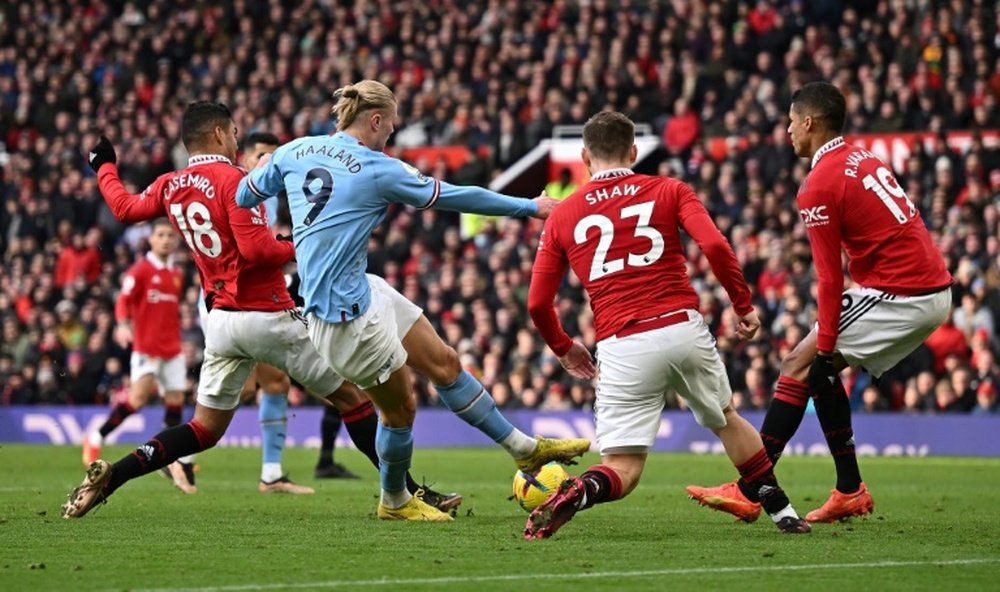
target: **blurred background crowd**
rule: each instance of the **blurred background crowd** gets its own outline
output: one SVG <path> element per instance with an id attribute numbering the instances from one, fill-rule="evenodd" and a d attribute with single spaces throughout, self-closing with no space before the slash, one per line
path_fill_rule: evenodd
<path id="1" fill-rule="evenodd" d="M 269 130 L 283 140 L 332 131 L 330 92 L 362 77 L 381 80 L 397 92 L 400 116 L 391 149 L 462 144 L 473 149 L 468 162 L 452 171 L 442 159 L 414 162 L 425 172 L 456 183 L 486 184 L 561 124 L 580 124 L 599 109 L 617 109 L 661 133 L 663 145 L 652 157 L 654 172 L 683 178 L 693 186 L 735 248 L 765 322 L 761 336 L 748 344 L 736 341 L 728 302 L 696 246 L 689 248 L 689 267 L 742 409 L 766 408 L 780 360 L 808 331 L 816 317 L 810 249 L 793 198 L 809 164 L 794 157 L 785 134 L 790 93 L 807 81 L 825 78 L 848 95 L 848 133 L 932 132 L 896 172 L 944 255 L 956 280 L 953 316 L 926 344 L 876 384 L 860 371 L 847 380 L 856 407 L 865 411 L 993 413 L 997 408 L 997 322 L 1000 318 L 1000 150 L 980 132 L 1000 129 L 1000 14 L 989 0 L 768 1 L 462 0 L 149 1 L 38 0 L 0 6 L 0 324 L 0 404 L 106 403 L 128 388 L 128 344 L 116 337 L 113 307 L 123 271 L 145 251 L 148 226 L 122 227 L 104 205 L 83 154 L 102 132 L 116 143 L 123 180 L 137 192 L 160 174 L 187 165 L 179 134 L 180 113 L 192 99 L 222 100 L 231 107 L 241 134 Z M 524 306 L 540 222 L 506 219 L 486 220 L 475 234 L 463 233 L 456 214 L 395 208 L 370 243 L 370 268 L 419 305 L 502 406 L 550 409 L 590 408 L 594 388 L 568 378 L 531 326 Z M 180 310 L 190 389 L 195 389 L 203 342 L 197 314 L 197 274 L 183 250 L 176 257 L 189 286 Z M 569 277 L 557 307 L 568 330 L 593 347 L 595 330 L 578 281 Z M 950 149 L 942 139 L 951 130 L 972 130 L 967 150 Z M 719 159 L 708 149 L 712 138 L 737 138 Z M 437 404 L 433 389 L 416 380 L 422 403 Z"/>

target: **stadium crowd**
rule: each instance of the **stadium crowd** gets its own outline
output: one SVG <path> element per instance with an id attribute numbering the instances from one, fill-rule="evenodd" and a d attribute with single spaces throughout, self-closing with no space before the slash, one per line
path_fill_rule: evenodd
<path id="1" fill-rule="evenodd" d="M 847 381 L 857 408 L 872 411 L 996 413 L 1000 381 L 996 359 L 1000 312 L 1000 149 L 978 132 L 1000 129 L 1000 17 L 988 0 L 843 2 L 558 0 L 546 4 L 517 0 L 231 2 L 43 0 L 0 8 L 0 250 L 3 254 L 0 276 L 0 404 L 105 403 L 127 388 L 128 345 L 115 330 L 114 303 L 122 273 L 144 250 L 148 227 L 122 227 L 104 205 L 82 153 L 104 132 L 118 146 L 121 175 L 135 191 L 161 174 L 187 164 L 178 129 L 181 111 L 191 99 L 216 99 L 230 105 L 241 134 L 268 130 L 283 139 L 332 131 L 330 90 L 356 80 L 373 77 L 392 87 L 401 102 L 393 148 L 464 144 L 474 155 L 455 171 L 441 161 L 413 163 L 427 172 L 457 183 L 485 184 L 561 124 L 581 124 L 599 109 L 617 109 L 663 133 L 663 148 L 654 155 L 660 173 L 682 177 L 694 187 L 736 249 L 765 323 L 760 337 L 746 344 L 734 339 L 732 312 L 696 246 L 689 251 L 690 271 L 702 295 L 702 310 L 717 336 L 742 410 L 766 408 L 780 358 L 807 333 L 815 313 L 810 249 L 793 200 L 809 164 L 794 157 L 785 132 L 789 94 L 806 81 L 822 78 L 836 83 L 848 96 L 848 133 L 928 131 L 939 141 L 918 142 L 898 175 L 911 200 L 918 205 L 956 280 L 953 317 L 919 350 L 876 384 L 860 371 Z M 568 378 L 531 326 L 524 306 L 540 222 L 508 219 L 487 221 L 475 236 L 463 236 L 457 214 L 396 208 L 370 243 L 370 268 L 419 305 L 502 406 L 550 409 L 589 408 L 594 389 Z M 197 315 L 198 280 L 185 252 L 176 256 L 187 277 L 181 324 L 191 390 L 195 388 L 203 341 Z M 578 281 L 570 277 L 558 306 L 565 326 L 593 347 L 595 331 Z M 948 130 L 974 130 L 970 149 L 959 153 L 940 141 Z M 708 141 L 735 137 L 721 161 L 709 156 Z M 418 379 L 417 389 L 424 404 L 437 404 L 433 390 Z"/>

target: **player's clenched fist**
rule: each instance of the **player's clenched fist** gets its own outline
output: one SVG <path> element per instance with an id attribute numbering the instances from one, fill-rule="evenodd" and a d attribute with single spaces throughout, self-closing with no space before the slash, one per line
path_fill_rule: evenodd
<path id="1" fill-rule="evenodd" d="M 116 164 L 116 153 L 113 146 L 110 141 L 106 136 L 102 135 L 98 143 L 90 149 L 88 157 L 88 165 L 97 173 L 102 165 L 107 163 Z"/>
<path id="2" fill-rule="evenodd" d="M 759 318 L 755 310 L 752 310 L 750 313 L 740 318 L 737 324 L 737 333 L 742 339 L 747 340 L 751 339 L 755 336 L 761 325 Z"/>

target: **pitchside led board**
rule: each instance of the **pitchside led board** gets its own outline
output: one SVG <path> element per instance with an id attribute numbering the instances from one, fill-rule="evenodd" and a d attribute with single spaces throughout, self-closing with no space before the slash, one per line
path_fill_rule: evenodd
<path id="1" fill-rule="evenodd" d="M 975 456 L 1000 457 L 1000 415 L 909 415 L 901 413 L 855 414 L 854 423 L 858 454 L 864 456 Z M 0 442 L 79 446 L 84 434 L 96 429 L 106 418 L 107 406 L 0 406 Z M 492 441 L 447 410 L 420 408 L 414 427 L 415 445 L 420 448 L 437 448 L 493 445 Z M 710 431 L 698 425 L 690 412 L 670 411 L 663 413 L 653 446 L 655 452 L 686 452 L 698 454 L 723 454 L 722 444 Z M 531 410 L 509 410 L 504 413 L 512 423 L 526 433 L 555 437 L 583 437 L 595 439 L 593 414 L 585 411 L 542 412 Z M 321 406 L 290 408 L 287 429 L 287 446 L 316 448 L 319 444 L 318 426 L 323 412 Z M 109 439 L 108 444 L 134 444 L 143 442 L 159 428 L 163 411 L 156 406 L 144 408 L 127 419 Z M 219 446 L 260 447 L 260 428 L 256 408 L 239 408 Z M 816 416 L 810 412 L 786 450 L 785 455 L 829 455 L 828 448 Z M 759 427 L 763 413 L 746 413 L 748 420 Z M 343 432 L 337 446 L 352 446 Z"/>

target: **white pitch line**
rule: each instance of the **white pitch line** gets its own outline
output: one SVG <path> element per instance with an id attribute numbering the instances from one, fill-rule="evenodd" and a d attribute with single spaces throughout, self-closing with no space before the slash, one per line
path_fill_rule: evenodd
<path id="1" fill-rule="evenodd" d="M 678 575 L 760 572 L 771 572 L 838 569 L 872 569 L 921 566 L 955 566 L 1000 563 L 1000 558 L 917 561 L 887 561 L 863 563 L 844 563 L 776 566 L 755 566 L 683 568 L 655 570 L 608 572 L 544 574 L 510 574 L 479 576 L 454 576 L 431 578 L 421 578 L 358 580 L 339 580 L 316 582 L 233 585 L 213 587 L 137 589 L 133 592 L 230 592 L 287 589 L 326 589 L 330 588 L 414 585 L 466 584 L 470 583 L 549 579 L 572 580 L 611 578 L 639 578 Z"/>

